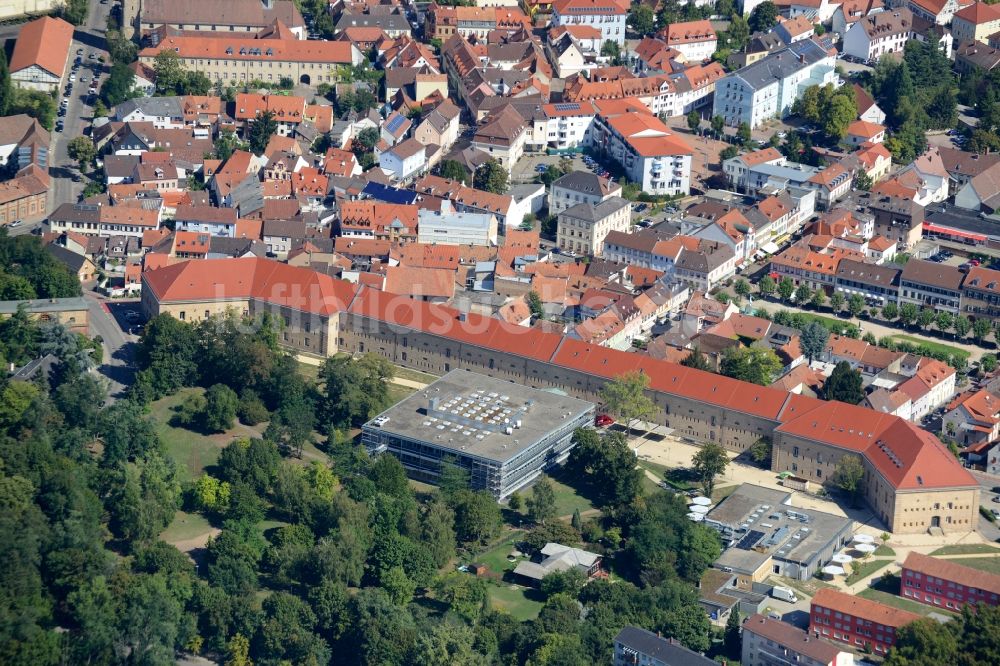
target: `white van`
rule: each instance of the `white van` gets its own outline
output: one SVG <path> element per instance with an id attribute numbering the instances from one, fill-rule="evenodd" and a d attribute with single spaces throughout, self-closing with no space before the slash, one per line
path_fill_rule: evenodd
<path id="1" fill-rule="evenodd" d="M 791 603 L 797 603 L 798 599 L 794 591 L 790 587 L 776 586 L 772 588 L 770 595 L 774 598 Z"/>

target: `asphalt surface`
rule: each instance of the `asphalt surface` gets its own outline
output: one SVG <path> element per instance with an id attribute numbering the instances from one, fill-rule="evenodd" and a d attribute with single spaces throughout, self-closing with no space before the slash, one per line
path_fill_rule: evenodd
<path id="1" fill-rule="evenodd" d="M 49 212 L 63 203 L 78 201 L 88 179 L 77 176 L 81 182 L 74 182 L 73 177 L 78 174 L 78 165 L 69 158 L 67 147 L 71 139 L 88 133 L 93 117 L 93 103 L 97 98 L 87 93 L 92 80 L 102 82 L 106 75 L 107 64 L 88 57 L 92 53 L 109 60 L 106 50 L 105 32 L 111 5 L 91 2 L 87 24 L 76 28 L 69 55 L 70 73 L 75 73 L 77 80 L 73 85 L 66 113 L 62 118 L 64 125 L 63 131 L 53 133 L 52 166 L 50 173 L 52 185 L 49 192 Z M 72 64 L 82 48 L 82 63 L 76 70 L 72 70 Z M 65 92 L 69 74 L 68 72 L 59 90 L 60 102 Z M 86 77 L 88 81 L 80 83 L 80 77 Z"/>
<path id="2" fill-rule="evenodd" d="M 111 301 L 91 292 L 85 292 L 84 297 L 88 304 L 90 329 L 91 336 L 101 336 L 104 348 L 104 362 L 97 370 L 109 381 L 109 401 L 123 397 L 125 389 L 133 382 L 135 371 L 133 364 L 134 356 L 139 336 L 129 332 L 139 320 L 129 321 L 125 314 L 130 311 L 139 312 L 139 301 Z"/>

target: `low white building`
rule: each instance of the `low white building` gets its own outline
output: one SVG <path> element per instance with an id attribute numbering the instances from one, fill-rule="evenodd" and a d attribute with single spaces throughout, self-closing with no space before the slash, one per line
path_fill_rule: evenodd
<path id="1" fill-rule="evenodd" d="M 415 139 L 410 138 L 390 148 L 379 155 L 379 166 L 396 180 L 401 181 L 406 180 L 420 173 L 426 165 L 426 147 Z"/>
<path id="2" fill-rule="evenodd" d="M 208 234 L 212 236 L 223 237 L 235 237 L 236 224 L 238 220 L 237 212 L 234 208 L 219 207 L 204 205 L 178 205 L 174 217 L 176 230 Z"/>
<path id="3" fill-rule="evenodd" d="M 481 213 L 455 212 L 447 201 L 443 201 L 440 212 L 421 208 L 418 212 L 418 242 L 433 244 L 491 246 L 497 245 L 498 231 L 498 223 L 495 215 Z"/>

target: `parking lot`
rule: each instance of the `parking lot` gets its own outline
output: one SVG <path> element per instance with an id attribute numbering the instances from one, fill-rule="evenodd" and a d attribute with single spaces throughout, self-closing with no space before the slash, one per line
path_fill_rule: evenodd
<path id="1" fill-rule="evenodd" d="M 588 156 L 578 153 L 571 155 L 552 155 L 542 154 L 524 155 L 515 165 L 511 176 L 512 183 L 518 184 L 534 182 L 538 176 L 550 166 L 559 166 L 561 162 L 569 160 L 572 165 L 572 170 L 589 171 L 601 174 L 607 173 L 606 177 L 613 175 L 614 169 L 608 167 L 614 165 L 602 164 L 595 162 Z M 625 180 L 619 180 L 623 185 Z"/>

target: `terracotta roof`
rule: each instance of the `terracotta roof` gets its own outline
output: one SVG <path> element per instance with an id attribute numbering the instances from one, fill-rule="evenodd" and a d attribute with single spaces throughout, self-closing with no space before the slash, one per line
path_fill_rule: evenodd
<path id="1" fill-rule="evenodd" d="M 971 485 L 975 480 L 955 459 L 934 435 L 901 418 L 857 406 L 836 402 L 825 402 L 809 412 L 778 427 L 778 431 L 818 441 L 863 455 L 894 488 L 915 490 L 936 487 L 955 487 Z"/>
<path id="2" fill-rule="evenodd" d="M 659 119 L 650 114 L 627 113 L 609 118 L 607 123 L 617 132 L 641 155 L 645 157 L 654 157 L 666 155 L 690 155 L 694 152 L 684 139 L 670 131 Z"/>
<path id="3" fill-rule="evenodd" d="M 848 135 L 865 137 L 867 139 L 873 138 L 882 133 L 886 130 L 885 126 L 878 124 L 860 120 L 856 120 L 849 124 L 847 130 Z"/>
<path id="4" fill-rule="evenodd" d="M 794 18 L 789 18 L 779 17 L 779 24 L 793 37 L 795 37 L 810 32 L 814 30 L 814 24 L 804 15 L 800 14 Z"/>
<path id="5" fill-rule="evenodd" d="M 947 411 L 951 411 L 960 406 L 964 407 L 971 417 L 977 421 L 994 425 L 1000 418 L 1000 399 L 985 389 L 981 389 L 973 393 L 966 393 L 955 398 L 947 407 Z"/>
<path id="6" fill-rule="evenodd" d="M 224 37 L 204 36 L 172 36 L 164 38 L 156 47 L 148 47 L 139 52 L 139 57 L 154 58 L 161 50 L 174 50 L 181 59 L 204 59 L 269 62 L 282 61 L 336 64 L 352 64 L 355 47 L 351 42 L 336 41 L 256 39 L 251 36 L 228 35 Z M 224 33 L 206 33 L 211 35 Z"/>
<path id="7" fill-rule="evenodd" d="M 578 39 L 585 39 L 589 40 L 598 39 L 602 37 L 600 30 L 593 26 L 580 24 L 582 25 L 567 25 L 554 27 L 549 30 L 549 37 L 551 41 L 559 38 L 563 34 L 567 32 Z"/>
<path id="8" fill-rule="evenodd" d="M 553 11 L 561 15 L 579 15 L 602 16 L 627 14 L 629 7 L 628 3 L 623 0 L 556 0 L 552 5 Z"/>
<path id="9" fill-rule="evenodd" d="M 574 332 L 582 341 L 599 344 L 611 338 L 626 327 L 620 316 L 612 308 L 592 318 L 585 320 L 575 327 Z"/>
<path id="10" fill-rule="evenodd" d="M 236 120 L 251 120 L 268 110 L 273 114 L 276 121 L 288 123 L 297 123 L 302 122 L 305 108 L 305 99 L 301 97 L 280 95 L 268 95 L 245 93 L 238 93 L 234 106 L 234 116 Z"/>
<path id="11" fill-rule="evenodd" d="M 431 268 L 401 266 L 391 266 L 386 269 L 385 291 L 406 296 L 420 298 L 444 298 L 449 299 L 454 295 L 456 274 L 454 270 Z"/>
<path id="12" fill-rule="evenodd" d="M 1000 594 L 1000 576 L 992 573 L 962 565 L 959 561 L 941 559 L 911 551 L 902 565 L 904 569 L 939 578 L 947 582 L 953 582 L 971 588 L 993 593 Z"/>
<path id="13" fill-rule="evenodd" d="M 922 616 L 917 614 L 830 588 L 820 588 L 811 600 L 811 606 L 813 610 L 818 606 L 849 615 L 856 618 L 861 618 L 887 626 L 898 628 L 922 618 Z"/>
<path id="14" fill-rule="evenodd" d="M 717 40 L 716 33 L 709 20 L 698 20 L 696 21 L 681 22 L 668 25 L 664 32 L 667 45 L 671 46 Z"/>
<path id="15" fill-rule="evenodd" d="M 74 27 L 62 19 L 45 16 L 23 25 L 18 33 L 9 65 L 9 71 L 13 73 L 33 66 L 37 66 L 59 78 L 64 73 L 73 36 Z"/>
<path id="16" fill-rule="evenodd" d="M 269 260 L 256 258 L 237 258 L 239 259 L 201 260 L 181 263 L 145 273 L 146 287 L 162 302 L 203 301 L 207 292 L 227 299 L 256 297 L 294 309 L 321 314 L 331 314 L 344 310 L 350 305 L 355 292 L 350 284 L 313 271 Z"/>
<path id="17" fill-rule="evenodd" d="M 176 231 L 174 234 L 174 253 L 180 253 L 206 255 L 209 251 L 211 236 L 205 232 Z"/>
<path id="18" fill-rule="evenodd" d="M 784 156 L 775 148 L 770 147 L 743 154 L 738 157 L 746 166 L 751 167 L 776 160 L 784 159 Z"/>
<path id="19" fill-rule="evenodd" d="M 629 371 L 641 371 L 649 376 L 651 389 L 782 423 L 778 430 L 860 453 L 896 488 L 974 487 L 978 484 L 934 436 L 901 419 L 842 403 L 820 401 L 657 360 L 543 332 L 537 329 L 512 326 L 502 321 L 406 298 L 362 288 L 351 302 L 354 287 L 305 270 L 258 258 L 189 262 L 149 275 L 150 290 L 161 300 L 197 300 L 216 297 L 217 293 L 273 299 L 277 303 L 286 303 L 292 293 L 296 306 L 331 313 L 350 303 L 349 312 L 449 338 L 459 343 L 530 358 L 602 378 L 612 378 Z M 358 244 L 365 239 L 336 239 Z M 289 285 L 303 285 L 289 291 Z M 588 281 L 584 276 L 573 280 Z"/>
<path id="20" fill-rule="evenodd" d="M 398 249 L 398 258 L 401 266 L 435 269 L 447 269 L 454 272 L 460 263 L 461 253 L 461 246 L 454 245 L 421 243 L 406 243 Z"/>
<path id="21" fill-rule="evenodd" d="M 1000 7 L 993 4 L 988 4 L 984 2 L 974 2 L 974 3 L 960 10 L 954 14 L 954 19 L 960 19 L 976 25 L 980 25 L 996 21 L 1000 21 Z"/>

